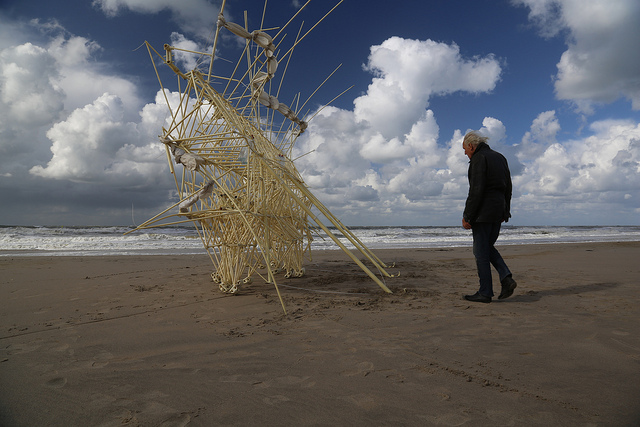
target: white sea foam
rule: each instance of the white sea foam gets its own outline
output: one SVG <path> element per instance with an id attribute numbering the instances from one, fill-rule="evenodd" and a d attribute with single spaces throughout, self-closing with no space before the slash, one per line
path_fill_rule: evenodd
<path id="1" fill-rule="evenodd" d="M 204 253 L 203 245 L 195 229 L 188 227 L 161 227 L 125 235 L 130 227 L 18 227 L 0 226 L 0 256 L 40 255 L 61 256 L 121 255 L 134 254 L 142 255 L 161 254 L 199 254 Z M 459 227 L 354 227 L 350 229 L 356 237 L 371 249 L 396 248 L 426 248 L 470 246 L 472 241 L 470 232 Z M 640 226 L 598 227 L 568 227 L 558 226 L 546 227 L 512 226 L 503 226 L 498 244 L 503 245 L 578 242 L 640 241 Z M 329 249 L 338 249 L 337 245 L 322 232 L 313 239 L 312 250 Z M 343 243 L 350 247 L 347 240 L 336 232 Z"/>

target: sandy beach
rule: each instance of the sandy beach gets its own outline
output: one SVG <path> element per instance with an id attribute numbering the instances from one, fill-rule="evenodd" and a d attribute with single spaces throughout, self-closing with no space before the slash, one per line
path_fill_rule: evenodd
<path id="1" fill-rule="evenodd" d="M 373 251 L 399 276 L 384 280 L 395 293 L 387 295 L 340 251 L 314 252 L 303 278 L 276 277 L 288 314 L 284 314 L 273 285 L 256 278 L 235 296 L 221 294 L 210 278 L 212 266 L 207 256 L 0 257 L 0 426 L 307 426 L 436 425 L 441 426 L 640 426 L 640 242 L 505 246 L 500 248 L 519 285 L 511 298 L 489 304 L 469 303 L 461 297 L 478 289 L 471 248 L 386 250 Z"/>

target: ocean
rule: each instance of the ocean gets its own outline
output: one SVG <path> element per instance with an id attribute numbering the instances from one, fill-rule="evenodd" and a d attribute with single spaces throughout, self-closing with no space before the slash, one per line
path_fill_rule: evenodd
<path id="1" fill-rule="evenodd" d="M 149 229 L 124 235 L 132 227 L 120 226 L 65 227 L 45 226 L 0 226 L 0 256 L 73 256 L 205 254 L 204 248 L 194 228 L 172 226 Z M 434 248 L 467 247 L 472 245 L 471 233 L 461 227 L 409 226 L 385 226 L 381 227 L 350 227 L 351 231 L 366 245 L 371 249 L 400 248 Z M 516 226 L 504 225 L 497 245 L 540 244 L 550 244 L 576 242 L 599 242 L 640 241 L 640 226 Z M 337 245 L 321 231 L 312 241 L 312 250 L 338 249 Z"/>

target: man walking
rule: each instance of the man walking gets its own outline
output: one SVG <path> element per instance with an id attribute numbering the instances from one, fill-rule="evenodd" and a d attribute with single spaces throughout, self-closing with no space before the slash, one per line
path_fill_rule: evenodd
<path id="1" fill-rule="evenodd" d="M 463 141 L 463 148 L 470 161 L 468 172 L 469 190 L 463 215 L 462 224 L 465 229 L 471 229 L 473 237 L 473 253 L 475 257 L 480 286 L 478 292 L 472 295 L 464 295 L 466 300 L 474 302 L 490 303 L 494 294 L 492 285 L 491 264 L 499 274 L 502 288 L 498 299 L 505 299 L 512 295 L 517 285 L 507 265 L 494 245 L 499 235 L 502 222 L 510 218 L 510 205 L 512 193 L 512 185 L 510 173 L 506 158 L 501 154 L 491 149 L 486 142 L 489 139 L 474 131 L 465 134 Z"/>

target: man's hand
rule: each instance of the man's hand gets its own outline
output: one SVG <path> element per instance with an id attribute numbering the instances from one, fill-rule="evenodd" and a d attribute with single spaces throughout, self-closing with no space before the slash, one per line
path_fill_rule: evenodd
<path id="1" fill-rule="evenodd" d="M 464 229 L 471 229 L 472 227 L 472 225 L 463 218 L 462 221 L 462 225 Z"/>

